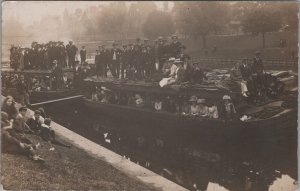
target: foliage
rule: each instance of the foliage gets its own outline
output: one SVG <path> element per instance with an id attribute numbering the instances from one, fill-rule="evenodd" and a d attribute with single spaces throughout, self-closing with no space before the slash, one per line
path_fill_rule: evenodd
<path id="1" fill-rule="evenodd" d="M 228 8 L 228 4 L 223 2 L 176 2 L 173 9 L 174 17 L 176 25 L 180 32 L 186 35 L 196 38 L 199 36 L 205 37 L 206 36 L 213 32 L 217 33 L 222 30 L 225 26 L 227 22 L 229 22 Z M 205 48 L 205 41 L 203 45 Z"/>
<path id="2" fill-rule="evenodd" d="M 261 8 L 252 11 L 247 14 L 242 22 L 242 27 L 245 32 L 249 32 L 255 35 L 262 33 L 272 32 L 278 30 L 281 26 L 281 18 L 279 13 L 277 12 L 271 11 L 267 9 Z"/>
<path id="3" fill-rule="evenodd" d="M 145 36 L 152 39 L 156 38 L 159 36 L 168 36 L 174 33 L 175 32 L 174 25 L 171 15 L 165 12 L 161 11 L 154 11 L 149 14 L 147 19 L 143 25 L 143 31 Z"/>
<path id="4" fill-rule="evenodd" d="M 272 32 L 277 31 L 281 28 L 282 24 L 282 21 L 280 16 L 280 12 L 275 10 L 263 3 L 258 3 L 256 9 L 254 9 L 246 14 L 242 22 L 242 28 L 244 32 L 246 32 L 250 33 L 254 35 L 262 34 L 263 39 L 263 49 L 265 46 L 265 34 L 269 32 Z"/>

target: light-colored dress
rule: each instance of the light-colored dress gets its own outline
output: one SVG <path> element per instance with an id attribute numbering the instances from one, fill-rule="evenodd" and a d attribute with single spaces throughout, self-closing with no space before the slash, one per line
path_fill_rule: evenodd
<path id="1" fill-rule="evenodd" d="M 193 106 L 195 105 L 191 105 L 190 110 L 190 114 L 193 115 L 198 115 L 199 113 L 199 106 L 197 105 Z"/>
<path id="2" fill-rule="evenodd" d="M 202 116 L 207 116 L 209 112 L 208 109 L 208 107 L 206 106 L 199 106 L 199 115 Z"/>
<path id="3" fill-rule="evenodd" d="M 219 118 L 217 106 L 213 106 L 208 108 L 209 113 L 209 117 L 212 118 L 216 119 Z"/>
<path id="4" fill-rule="evenodd" d="M 162 103 L 163 102 L 159 101 L 154 103 L 154 107 L 156 111 L 161 111 L 162 109 Z"/>

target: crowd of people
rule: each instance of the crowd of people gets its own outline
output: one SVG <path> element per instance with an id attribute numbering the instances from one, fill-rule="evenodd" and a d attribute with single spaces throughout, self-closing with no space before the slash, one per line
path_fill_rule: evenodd
<path id="1" fill-rule="evenodd" d="M 121 48 L 117 43 L 113 43 L 112 49 L 107 49 L 105 45 L 99 46 L 99 48 L 96 52 L 95 61 L 97 76 L 107 77 L 108 69 L 114 78 L 116 78 L 136 80 L 150 78 L 157 73 L 162 72 L 164 64 L 169 58 L 173 57 L 179 59 L 183 62 L 187 62 L 189 56 L 184 52 L 185 48 L 178 40 L 178 36 L 174 35 L 171 37 L 172 41 L 167 43 L 167 40 L 161 37 L 154 41 L 153 45 L 150 44 L 148 39 L 144 39 L 143 41 L 139 38 L 137 38 L 135 43 L 123 44 Z"/>
<path id="2" fill-rule="evenodd" d="M 34 115 L 29 117 L 28 116 L 28 110 L 26 106 L 17 107 L 16 103 L 12 96 L 7 96 L 3 101 L 1 109 L 1 128 L 2 152 L 7 153 L 27 155 L 31 159 L 38 162 L 44 162 L 46 161 L 37 154 L 38 145 L 36 145 L 28 138 L 27 134 L 29 134 L 41 137 L 43 140 L 49 143 L 70 148 L 71 146 L 63 143 L 59 141 L 55 138 L 55 131 L 51 127 L 51 117 L 47 116 L 43 108 L 40 108 L 34 111 Z"/>
<path id="3" fill-rule="evenodd" d="M 94 86 L 94 88 L 91 93 L 91 100 L 102 103 L 106 104 L 110 104 L 125 105 L 133 107 L 148 109 L 159 112 L 166 112 L 188 116 L 193 116 L 206 117 L 216 119 L 222 119 L 231 120 L 236 117 L 236 109 L 232 100 L 229 95 L 224 95 L 222 100 L 211 100 L 203 98 L 199 98 L 195 95 L 190 97 L 186 96 L 171 96 L 173 95 L 163 96 L 155 95 L 150 98 L 150 100 L 146 100 L 145 96 L 141 93 L 130 93 L 126 94 L 121 92 L 122 93 L 117 93 L 105 87 Z"/>
<path id="4" fill-rule="evenodd" d="M 10 49 L 10 66 L 16 70 L 25 70 L 32 69 L 41 70 L 45 70 L 53 68 L 53 62 L 55 61 L 63 67 L 75 67 L 75 57 L 77 53 L 78 49 L 71 40 L 65 47 L 63 41 L 51 41 L 47 43 L 43 43 L 33 42 L 32 43 L 30 48 L 23 48 L 20 46 L 16 46 L 12 45 Z M 85 62 L 86 56 L 86 51 L 84 48 L 80 52 L 82 62 Z"/>
<path id="5" fill-rule="evenodd" d="M 170 43 L 165 38 L 159 37 L 152 43 L 147 39 L 142 40 L 138 37 L 135 43 L 123 44 L 121 48 L 115 41 L 110 49 L 103 45 L 99 46 L 96 52 L 94 70 L 86 61 L 86 50 L 83 45 L 80 51 L 80 60 L 75 58 L 79 49 L 70 41 L 68 45 L 64 46 L 63 42 L 51 42 L 44 44 L 39 44 L 33 41 L 31 49 L 25 48 L 24 55 L 20 48 L 12 47 L 11 52 L 11 63 L 14 68 L 18 68 L 22 62 L 24 66 L 24 69 L 52 69 L 52 74 L 49 79 L 45 78 L 34 78 L 31 83 L 30 87 L 36 91 L 49 90 L 54 90 L 62 88 L 79 88 L 85 78 L 94 75 L 105 78 L 111 75 L 114 79 L 143 80 L 157 82 L 162 87 L 174 84 L 188 83 L 197 84 L 201 84 L 206 78 L 204 71 L 200 67 L 198 63 L 191 63 L 190 58 L 185 52 L 185 46 L 179 41 L 177 35 L 172 35 Z M 256 103 L 262 102 L 265 98 L 270 97 L 275 98 L 283 89 L 283 85 L 278 83 L 272 76 L 265 74 L 262 60 L 259 52 L 255 52 L 255 57 L 251 60 L 245 59 L 235 65 L 230 74 L 233 81 L 242 81 L 241 86 L 243 96 L 247 98 L 249 102 Z M 64 67 L 73 67 L 73 76 L 71 80 L 63 71 Z M 17 62 L 19 57 L 20 51 L 24 61 Z M 24 93 L 24 90 L 19 91 Z"/>
<path id="6" fill-rule="evenodd" d="M 283 92 L 284 84 L 279 82 L 273 75 L 265 73 L 264 66 L 262 60 L 260 56 L 260 52 L 256 52 L 253 60 L 243 59 L 241 63 L 237 63 L 231 70 L 230 76 L 232 80 L 239 81 L 241 82 L 241 86 L 242 94 L 249 102 L 258 104 L 265 101 L 268 97 L 272 99 L 275 98 Z"/>
<path id="7" fill-rule="evenodd" d="M 169 42 L 162 37 L 159 37 L 152 43 L 147 39 L 142 40 L 138 37 L 134 43 L 120 45 L 115 42 L 112 44 L 112 48 L 107 48 L 106 45 L 100 45 L 96 51 L 95 62 L 96 72 L 97 76 L 107 77 L 109 71 L 114 78 L 121 78 L 134 79 L 138 80 L 153 77 L 154 74 L 162 72 L 165 62 L 170 58 L 180 59 L 182 62 L 186 63 L 191 58 L 184 52 L 185 48 L 178 40 L 177 36 L 173 34 L 171 42 Z M 60 68 L 69 67 L 75 68 L 77 60 L 81 68 L 85 63 L 86 65 L 87 51 L 84 45 L 78 53 L 78 49 L 71 40 L 66 46 L 60 41 L 57 42 L 51 41 L 46 44 L 34 42 L 31 44 L 31 48 L 23 48 L 12 45 L 10 52 L 10 59 L 11 67 L 16 70 L 37 69 L 53 69 L 56 62 Z"/>

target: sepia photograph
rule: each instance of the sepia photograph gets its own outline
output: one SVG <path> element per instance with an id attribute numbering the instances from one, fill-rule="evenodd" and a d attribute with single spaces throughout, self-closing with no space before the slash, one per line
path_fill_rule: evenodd
<path id="1" fill-rule="evenodd" d="M 51 191 L 55 190 L 134 191 L 295 191 L 299 189 L 298 173 L 298 107 L 299 2 L 295 1 L 2 1 L 1 71 L 1 177 L 0 190 L 14 190 Z"/>

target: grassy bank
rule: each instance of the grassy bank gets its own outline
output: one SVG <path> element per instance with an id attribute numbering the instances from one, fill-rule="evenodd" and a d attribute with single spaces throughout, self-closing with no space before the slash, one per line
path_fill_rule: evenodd
<path id="1" fill-rule="evenodd" d="M 100 160 L 94 158 L 84 151 L 75 147 L 70 149 L 59 146 L 49 144 L 34 135 L 27 135 L 35 144 L 40 143 L 40 145 L 37 150 L 37 153 L 47 161 L 43 164 L 34 162 L 25 156 L 6 154 L 1 154 L 1 182 L 5 190 L 106 190 L 151 190 L 150 188 L 135 180 L 127 176 L 106 163 Z M 56 148 L 52 151 L 48 149 L 52 147 Z"/>

